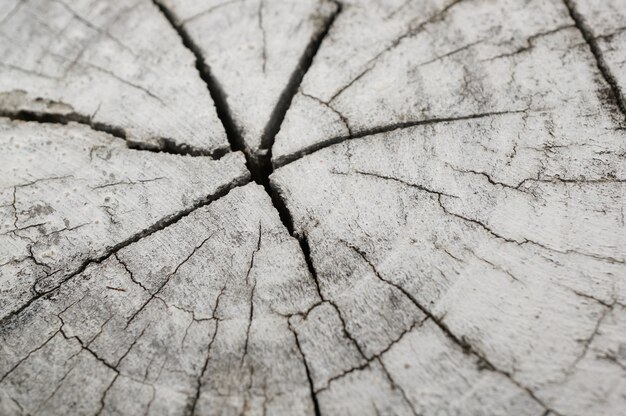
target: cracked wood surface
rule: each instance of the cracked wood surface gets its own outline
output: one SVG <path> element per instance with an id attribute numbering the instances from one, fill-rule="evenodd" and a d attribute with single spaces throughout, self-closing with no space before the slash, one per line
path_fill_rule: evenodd
<path id="1" fill-rule="evenodd" d="M 162 5 L 174 15 L 176 24 L 181 26 L 201 55 L 207 68 L 223 96 L 224 105 L 228 107 L 233 127 L 242 148 L 254 158 L 263 157 L 269 149 L 282 117 L 291 98 L 290 90 L 297 87 L 304 69 L 304 63 L 314 51 L 316 42 L 322 35 L 337 9 L 337 5 L 329 0 L 219 0 L 194 1 L 190 0 L 158 0 Z"/>
<path id="2" fill-rule="evenodd" d="M 39 410 L 49 414 L 97 413 L 102 414 L 181 414 L 194 411 L 200 414 L 311 414 L 313 407 L 305 367 L 288 321 L 289 316 L 308 309 L 318 300 L 316 289 L 296 240 L 288 235 L 264 190 L 259 185 L 246 185 L 205 207 L 200 208 L 174 224 L 124 248 L 97 264 L 91 265 L 48 297 L 39 299 L 24 314 L 13 316 L 0 332 L 4 350 L 0 360 L 0 388 L 4 413 L 35 413 Z M 41 377 L 32 377 L 34 371 L 40 372 Z"/>
<path id="3" fill-rule="evenodd" d="M 577 20 L 577 24 L 584 34 L 605 73 L 605 76 L 613 89 L 622 112 L 626 113 L 626 0 L 610 0 L 606 1 L 594 0 L 568 0 L 567 3 L 573 17 Z"/>
<path id="4" fill-rule="evenodd" d="M 98 0 L 0 0 L 0 255 L 0 415 L 56 414 L 103 415 L 530 415 L 545 416 L 620 415 L 626 407 L 626 145 L 623 63 L 623 1 L 453 0 L 411 1 L 137 0 L 115 3 Z"/>
<path id="5" fill-rule="evenodd" d="M 126 138 L 130 142 L 140 147 L 157 148 L 173 147 L 183 151 L 207 154 L 223 153 L 228 147 L 224 129 L 218 118 L 210 96 L 196 69 L 193 54 L 185 49 L 177 33 L 150 0 L 115 2 L 84 0 L 66 2 L 62 0 L 1 0 L 0 5 L 0 114 L 11 117 L 51 118 L 81 122 Z"/>
<path id="6" fill-rule="evenodd" d="M 123 140 L 76 124 L 65 126 L 5 121 L 0 122 L 0 163 L 5 173 L 0 179 L 0 319 L 18 310 L 32 299 L 54 288 L 86 264 L 172 220 L 182 213 L 193 209 L 237 183 L 249 180 L 242 154 L 228 154 L 218 161 L 205 157 L 193 157 L 144 152 L 128 149 Z"/>
<path id="7" fill-rule="evenodd" d="M 564 4 L 556 2 L 510 0 L 494 2 L 476 0 L 452 1 L 428 1 L 425 10 L 419 2 L 406 3 L 401 12 L 393 14 L 391 4 L 370 8 L 368 3 L 347 4 L 331 28 L 290 107 L 276 139 L 272 155 L 274 166 L 280 166 L 298 157 L 348 137 L 364 135 L 434 120 L 472 117 L 500 112 L 551 110 L 569 115 L 604 111 L 607 116 L 623 117 L 617 108 L 599 107 L 611 90 L 599 72 L 595 60 Z M 369 28 L 390 25 L 396 30 L 374 31 L 375 40 L 364 38 L 364 32 L 372 33 Z"/>
<path id="8" fill-rule="evenodd" d="M 317 273 L 321 296 L 336 306 L 354 346 L 348 349 L 345 339 L 334 337 L 322 344 L 318 341 L 330 318 L 308 323 L 302 344 L 311 346 L 313 361 L 329 363 L 313 373 L 314 384 L 325 387 L 331 405 L 348 389 L 358 394 L 363 388 L 363 378 L 345 379 L 335 394 L 329 379 L 342 378 L 347 368 L 362 366 L 362 360 L 380 356 L 384 365 L 388 347 L 407 332 L 425 349 L 415 355 L 430 353 L 421 337 L 434 336 L 414 328 L 427 317 L 438 337 L 451 341 L 516 386 L 529 392 L 540 407 L 568 415 L 617 414 L 626 405 L 624 359 L 626 304 L 626 228 L 623 214 L 626 206 L 626 169 L 624 133 L 593 122 L 593 118 L 573 132 L 570 121 L 540 111 L 413 127 L 344 142 L 313 154 L 274 172 L 271 182 L 291 214 L 295 233 L 308 241 L 313 266 Z M 406 375 L 405 393 L 419 415 L 445 406 L 430 402 L 431 388 Z M 368 413 L 389 403 L 384 389 L 373 389 Z M 508 402 L 492 392 L 480 400 L 492 413 Z M 472 409 L 464 404 L 451 401 L 450 406 Z M 519 414 L 505 406 L 500 414 Z M 403 356 L 410 368 L 414 359 Z M 319 394 L 320 406 L 324 408 L 324 395 Z"/>

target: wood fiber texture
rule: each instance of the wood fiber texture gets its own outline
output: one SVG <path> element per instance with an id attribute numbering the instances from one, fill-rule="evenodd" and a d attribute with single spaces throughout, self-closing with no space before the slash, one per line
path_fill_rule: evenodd
<path id="1" fill-rule="evenodd" d="M 495 415 L 552 416 L 623 415 L 626 405 L 626 1 L 577 0 L 297 0 L 0 0 L 0 415 Z"/>

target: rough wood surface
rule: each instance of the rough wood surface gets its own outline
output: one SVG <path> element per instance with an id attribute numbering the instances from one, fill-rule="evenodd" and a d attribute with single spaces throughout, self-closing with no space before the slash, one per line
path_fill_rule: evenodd
<path id="1" fill-rule="evenodd" d="M 169 147 L 197 153 L 223 153 L 228 147 L 223 127 L 218 119 L 208 91 L 195 67 L 194 55 L 183 46 L 179 36 L 156 6 L 148 0 L 110 2 L 95 0 L 77 0 L 66 2 L 62 0 L 1 0 L 0 8 L 0 114 L 16 117 L 22 115 L 38 118 L 78 121 L 118 135 L 141 147 L 160 148 Z"/>
<path id="2" fill-rule="evenodd" d="M 100 0 L 0 0 L 0 415 L 425 415 L 621 416 L 626 408 L 626 123 L 624 61 L 626 16 L 623 1 L 563 0 L 339 0 L 133 0 L 125 3 Z"/>
<path id="3" fill-rule="evenodd" d="M 280 122 L 290 98 L 289 91 L 301 79 L 306 61 L 312 56 L 315 47 L 337 9 L 337 5 L 329 0 L 256 0 L 228 1 L 158 0 L 173 15 L 177 25 L 181 26 L 203 59 L 228 108 L 234 131 L 243 149 L 255 158 L 263 157 L 269 149 Z"/>
<path id="4" fill-rule="evenodd" d="M 365 359 L 385 362 L 387 350 L 410 334 L 412 338 L 438 336 L 469 351 L 469 355 L 528 391 L 544 406 L 569 415 L 618 414 L 626 402 L 626 373 L 624 369 L 626 302 L 626 229 L 623 218 L 626 205 L 626 169 L 624 133 L 592 127 L 574 132 L 543 114 L 524 113 L 419 126 L 345 142 L 308 156 L 273 173 L 272 182 L 292 216 L 295 232 L 308 242 L 322 297 L 337 308 L 349 337 Z M 323 386 L 329 378 L 340 378 L 359 392 L 360 377 L 352 381 L 344 375 L 364 366 L 354 354 L 338 347 L 343 341 L 339 338 L 324 350 L 332 363 L 319 374 L 313 371 L 313 381 Z M 429 408 L 429 385 L 408 380 L 404 389 L 418 414 Z M 308 328 L 302 345 L 315 344 L 325 327 Z M 388 395 L 380 388 L 369 394 L 384 405 Z M 483 405 L 493 398 L 493 413 L 503 402 L 499 395 L 485 397 Z M 427 341 L 417 341 L 429 354 Z M 430 330 L 420 328 L 427 317 Z M 518 414 L 506 408 L 502 414 Z"/>
<path id="5" fill-rule="evenodd" d="M 248 185 L 205 207 L 199 209 L 172 225 L 124 248 L 69 280 L 49 297 L 38 299 L 26 313 L 11 318 L 2 330 L 2 343 L 12 347 L 0 360 L 4 412 L 22 411 L 33 414 L 42 409 L 55 414 L 81 413 L 128 414 L 180 414 L 185 410 L 216 414 L 262 413 L 301 414 L 311 413 L 313 408 L 304 364 L 287 316 L 304 311 L 318 300 L 314 281 L 309 274 L 297 241 L 288 235 L 268 197 L 259 185 Z M 42 372 L 46 377 L 32 378 L 32 371 Z"/>
<path id="6" fill-rule="evenodd" d="M 175 218 L 183 212 L 193 209 L 237 183 L 245 182 L 249 176 L 241 154 L 228 154 L 218 161 L 207 158 L 152 153 L 128 149 L 122 140 L 77 124 L 62 126 L 2 121 L 0 125 L 0 163 L 4 173 L 0 179 L 0 318 L 18 310 L 34 297 L 50 291 L 89 262 L 105 256 L 112 250 Z"/>
<path id="7" fill-rule="evenodd" d="M 626 0 L 610 0 L 606 1 L 594 0 L 568 0 L 567 4 L 573 17 L 589 44 L 604 73 L 607 80 L 616 96 L 622 112 L 626 113 Z"/>
<path id="8" fill-rule="evenodd" d="M 390 5 L 375 13 L 364 3 L 348 4 L 329 32 L 328 41 L 323 43 L 294 100 L 278 133 L 272 155 L 274 165 L 279 166 L 295 158 L 351 136 L 361 136 L 397 127 L 452 118 L 465 118 L 500 112 L 551 110 L 562 112 L 569 117 L 603 111 L 607 116 L 618 111 L 609 108 L 599 109 L 597 103 L 611 92 L 600 73 L 595 60 L 564 4 L 560 2 L 506 0 L 495 2 L 474 1 L 430 2 L 426 12 L 415 2 L 408 3 L 396 14 Z M 390 19 L 403 19 L 392 26 L 398 30 L 375 32 L 386 37 L 354 46 L 354 39 L 363 39 L 370 28 Z"/>

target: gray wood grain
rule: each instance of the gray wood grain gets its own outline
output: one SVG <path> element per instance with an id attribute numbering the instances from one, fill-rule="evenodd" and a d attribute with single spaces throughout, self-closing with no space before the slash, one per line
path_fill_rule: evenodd
<path id="1" fill-rule="evenodd" d="M 626 407 L 626 111 L 624 103 L 624 1 L 454 0 L 305 0 L 134 0 L 126 3 L 97 0 L 0 0 L 0 415 L 6 415 L 497 415 L 552 416 L 621 415 Z"/>

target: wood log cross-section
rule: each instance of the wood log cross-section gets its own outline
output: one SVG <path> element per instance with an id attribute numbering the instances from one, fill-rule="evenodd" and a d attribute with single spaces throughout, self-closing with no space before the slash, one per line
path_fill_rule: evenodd
<path id="1" fill-rule="evenodd" d="M 130 0 L 0 0 L 0 415 L 440 415 L 621 416 L 626 410 L 626 0 Z"/>

